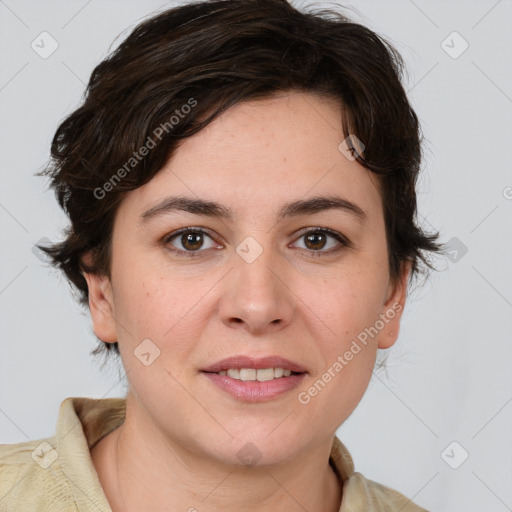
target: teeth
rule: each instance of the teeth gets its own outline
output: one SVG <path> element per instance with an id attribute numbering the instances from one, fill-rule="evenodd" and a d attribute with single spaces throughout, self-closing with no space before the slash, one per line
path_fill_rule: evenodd
<path id="1" fill-rule="evenodd" d="M 240 370 L 240 380 L 245 381 L 252 381 L 256 380 L 257 370 L 253 369 L 247 369 L 243 368 L 241 369 Z"/>
<path id="2" fill-rule="evenodd" d="M 231 378 L 240 379 L 240 370 L 238 369 L 231 369 L 227 370 L 227 375 L 231 377 Z"/>
<path id="3" fill-rule="evenodd" d="M 240 369 L 231 369 L 223 370 L 218 372 L 219 375 L 226 375 L 237 380 L 248 381 L 260 381 L 260 382 L 273 380 L 274 378 L 289 377 L 292 373 L 290 369 L 276 368 L 257 369 L 249 368 L 244 368 Z"/>
<path id="4" fill-rule="evenodd" d="M 256 379 L 259 381 L 266 381 L 273 380 L 275 377 L 275 372 L 273 368 L 270 368 L 266 369 L 258 369 L 256 373 Z"/>

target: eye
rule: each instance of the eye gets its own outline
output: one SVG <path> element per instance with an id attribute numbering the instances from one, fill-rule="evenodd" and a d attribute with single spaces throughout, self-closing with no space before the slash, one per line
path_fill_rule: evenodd
<path id="1" fill-rule="evenodd" d="M 336 252 L 345 247 L 351 247 L 352 245 L 350 241 L 342 234 L 326 228 L 314 228 L 301 234 L 298 240 L 304 240 L 304 246 L 299 248 L 319 253 L 319 255 L 323 253 L 331 253 Z"/>
<path id="2" fill-rule="evenodd" d="M 201 228 L 187 227 L 174 232 L 166 236 L 162 241 L 170 250 L 180 256 L 200 256 L 206 249 L 221 248 L 213 239 L 206 230 Z M 352 243 L 342 234 L 326 228 L 314 228 L 307 231 L 303 231 L 298 240 L 304 240 L 304 245 L 298 248 L 309 251 L 312 256 L 317 256 L 334 253 L 339 251 L 345 247 L 352 247 Z"/>
<path id="3" fill-rule="evenodd" d="M 172 233 L 164 238 L 164 242 L 167 246 L 169 244 L 174 248 L 172 252 L 181 253 L 188 253 L 187 256 L 195 256 L 194 253 L 201 252 L 204 250 L 217 247 L 217 245 L 205 230 L 199 228 L 187 227 Z M 210 242 L 205 245 L 205 240 L 210 240 Z"/>

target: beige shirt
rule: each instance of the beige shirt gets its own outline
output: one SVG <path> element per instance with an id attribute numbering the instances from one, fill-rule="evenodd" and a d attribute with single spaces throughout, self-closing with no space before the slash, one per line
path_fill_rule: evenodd
<path id="1" fill-rule="evenodd" d="M 103 437 L 122 424 L 125 416 L 126 400 L 121 398 L 95 399 L 80 397 L 70 397 L 61 403 L 55 437 L 0 446 L 0 512 L 44 512 L 111 512 L 90 455 L 90 449 Z M 340 512 L 428 512 L 399 493 L 370 480 L 354 471 L 354 464 L 348 451 L 336 436 L 332 446 L 330 461 L 343 483 L 343 494 Z"/>

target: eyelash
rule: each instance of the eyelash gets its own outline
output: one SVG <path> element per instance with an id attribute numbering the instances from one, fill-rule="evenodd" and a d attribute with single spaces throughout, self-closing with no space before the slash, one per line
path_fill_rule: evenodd
<path id="1" fill-rule="evenodd" d="M 300 233 L 297 239 L 298 240 L 310 234 L 319 233 L 330 235 L 340 243 L 340 247 L 333 249 L 332 248 L 326 251 L 318 250 L 318 251 L 299 248 L 309 252 L 311 257 L 316 257 L 324 255 L 328 255 L 336 253 L 345 248 L 349 248 L 353 247 L 352 242 L 342 234 L 328 228 L 315 227 Z M 185 233 L 201 233 L 206 235 L 213 240 L 213 236 L 209 231 L 202 228 L 187 227 L 173 232 L 165 236 L 162 240 L 163 244 L 172 252 L 179 256 L 190 257 L 199 257 L 209 249 L 207 249 L 192 251 L 185 251 L 169 245 L 172 240 Z"/>

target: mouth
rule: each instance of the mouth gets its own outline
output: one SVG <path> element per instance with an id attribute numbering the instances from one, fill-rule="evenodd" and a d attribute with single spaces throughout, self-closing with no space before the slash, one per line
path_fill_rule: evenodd
<path id="1" fill-rule="evenodd" d="M 295 372 L 289 369 L 285 369 L 280 367 L 274 368 L 262 368 L 258 369 L 254 368 L 230 368 L 218 371 L 219 372 L 204 372 L 207 373 L 214 373 L 218 375 L 226 375 L 234 379 L 244 381 L 256 381 L 263 382 L 290 376 L 293 375 L 298 375 L 306 372 Z"/>
<path id="2" fill-rule="evenodd" d="M 306 369 L 300 365 L 285 358 L 274 356 L 266 357 L 257 359 L 245 356 L 234 356 L 217 362 L 204 369 L 200 370 L 213 384 L 236 399 L 251 402 L 259 402 L 273 399 L 296 387 L 308 373 Z"/>
<path id="3" fill-rule="evenodd" d="M 223 375 L 227 375 L 233 378 L 246 381 L 251 380 L 257 380 L 261 381 L 270 380 L 277 378 L 288 377 L 292 374 L 307 373 L 307 370 L 301 365 L 286 358 L 278 356 L 271 356 L 256 358 L 243 355 L 238 355 L 223 359 L 200 370 L 207 373 L 215 373 Z"/>

